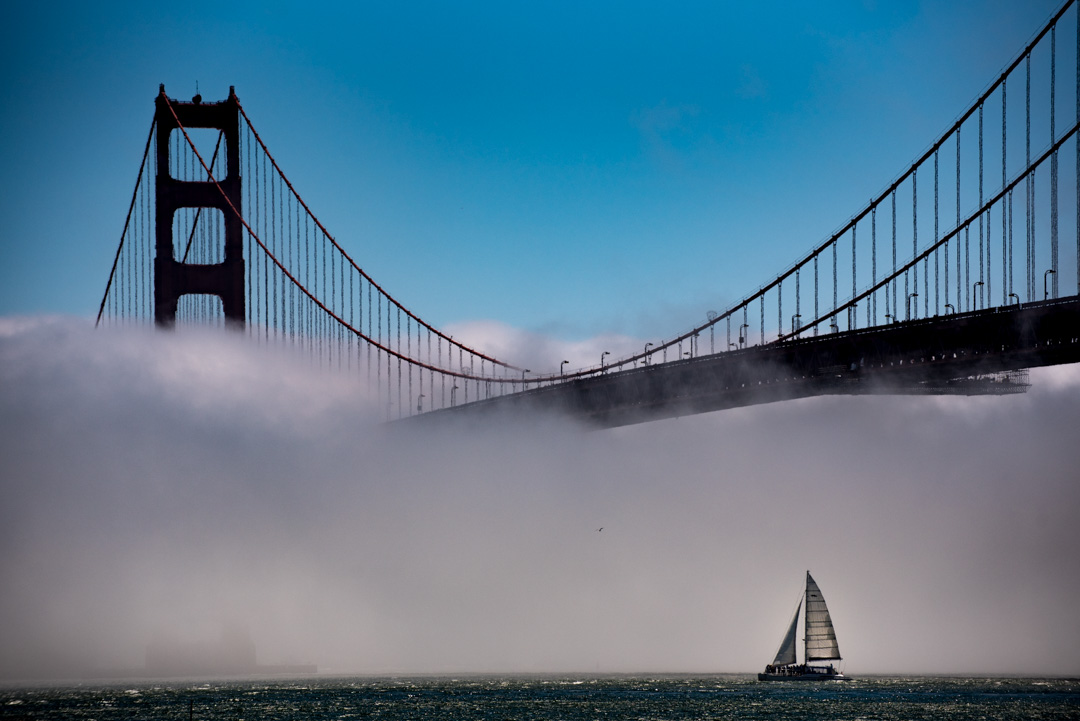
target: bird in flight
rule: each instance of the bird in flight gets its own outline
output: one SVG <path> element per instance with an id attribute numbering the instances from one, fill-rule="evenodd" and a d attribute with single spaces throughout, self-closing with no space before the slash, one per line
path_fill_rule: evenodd
<path id="1" fill-rule="evenodd" d="M 603 527 L 601 527 L 597 529 L 597 532 L 601 532 L 603 531 Z"/>

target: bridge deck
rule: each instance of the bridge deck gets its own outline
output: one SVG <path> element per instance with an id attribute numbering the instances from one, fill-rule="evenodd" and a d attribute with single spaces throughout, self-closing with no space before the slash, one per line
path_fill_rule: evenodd
<path id="1" fill-rule="evenodd" d="M 974 376 L 1080 361 L 1080 295 L 1068 298 L 937 317 L 789 341 L 624 370 L 436 411 L 414 419 L 484 419 L 513 409 L 567 414 L 600 427 L 611 427 L 751 405 L 828 394 L 980 394 L 1008 390 L 969 380 Z"/>

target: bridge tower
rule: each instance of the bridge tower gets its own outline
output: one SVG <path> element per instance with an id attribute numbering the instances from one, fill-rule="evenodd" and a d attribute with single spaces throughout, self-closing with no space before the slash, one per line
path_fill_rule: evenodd
<path id="1" fill-rule="evenodd" d="M 243 228 L 239 215 L 241 211 L 241 182 L 239 160 L 239 104 L 232 86 L 227 100 L 215 103 L 203 103 L 197 94 L 190 103 L 169 99 L 162 84 L 156 100 L 155 121 L 157 126 L 156 222 L 156 254 L 154 262 L 154 315 L 157 326 L 172 327 L 175 323 L 178 301 L 185 294 L 207 294 L 220 296 L 227 325 L 242 326 L 245 322 L 245 267 L 243 255 Z M 170 170 L 170 135 L 179 127 L 178 122 L 185 128 L 206 128 L 220 130 L 224 136 L 226 155 L 226 175 L 215 182 L 182 180 L 172 177 Z M 178 261 L 175 256 L 173 238 L 174 214 L 180 208 L 211 208 L 220 210 L 224 218 L 224 261 L 216 264 L 195 264 Z"/>

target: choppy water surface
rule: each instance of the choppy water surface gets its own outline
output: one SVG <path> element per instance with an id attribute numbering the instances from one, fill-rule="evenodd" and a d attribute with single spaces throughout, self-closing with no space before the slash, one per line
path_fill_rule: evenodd
<path id="1" fill-rule="evenodd" d="M 840 683 L 759 682 L 749 676 L 618 676 L 597 678 L 551 677 L 312 678 L 296 680 L 251 680 L 63 685 L 0 688 L 0 719 L 201 719 L 205 720 L 358 719 L 872 719 L 887 720 L 944 719 L 1074 719 L 1080 717 L 1080 681 L 1074 679 L 870 678 Z"/>

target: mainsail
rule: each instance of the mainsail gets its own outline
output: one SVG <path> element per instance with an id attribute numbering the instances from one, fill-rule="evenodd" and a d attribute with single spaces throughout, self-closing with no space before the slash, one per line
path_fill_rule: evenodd
<path id="1" fill-rule="evenodd" d="M 786 633 L 779 649 L 773 662 L 773 666 L 778 666 L 791 665 L 796 663 L 796 628 L 800 611 L 802 607 L 801 598 L 799 604 L 792 619 L 790 626 Z"/>
<path id="2" fill-rule="evenodd" d="M 832 622 L 828 609 L 818 586 L 807 571 L 806 582 L 805 648 L 807 662 L 822 660 L 841 659 Z M 795 633 L 793 627 L 788 635 Z"/>

